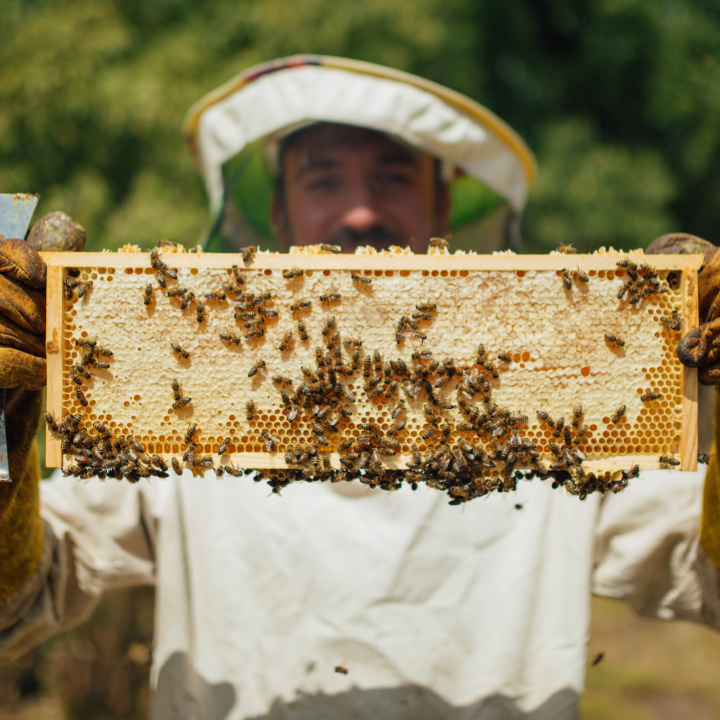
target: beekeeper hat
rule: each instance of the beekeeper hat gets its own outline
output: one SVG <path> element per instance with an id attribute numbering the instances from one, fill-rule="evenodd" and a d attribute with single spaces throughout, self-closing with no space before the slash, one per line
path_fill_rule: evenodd
<path id="1" fill-rule="evenodd" d="M 444 179 L 450 182 L 452 228 L 458 227 L 505 204 L 513 216 L 519 217 L 536 174 L 535 158 L 524 142 L 510 127 L 485 107 L 458 93 L 410 74 L 368 63 L 332 57 L 302 55 L 273 61 L 250 68 L 200 100 L 190 109 L 184 123 L 185 138 L 204 179 L 213 216 L 217 219 L 215 235 L 222 224 L 252 238 L 272 238 L 270 211 L 277 161 L 278 140 L 293 131 L 316 122 L 330 122 L 363 127 L 383 132 L 441 160 Z"/>

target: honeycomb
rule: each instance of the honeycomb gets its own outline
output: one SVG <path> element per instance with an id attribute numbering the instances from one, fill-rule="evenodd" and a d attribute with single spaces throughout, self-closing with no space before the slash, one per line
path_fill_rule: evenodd
<path id="1" fill-rule="evenodd" d="M 683 428 L 683 400 L 683 369 L 674 351 L 681 334 L 661 322 L 684 309 L 681 285 L 658 266 L 658 278 L 669 290 L 633 304 L 617 299 L 628 273 L 614 264 L 622 257 L 608 253 L 602 262 L 587 263 L 588 282 L 573 280 L 568 291 L 560 269 L 564 264 L 583 266 L 584 255 L 557 259 L 556 269 L 536 269 L 531 255 L 511 258 L 512 269 L 463 269 L 462 257 L 447 255 L 454 263 L 430 262 L 431 256 L 398 270 L 383 253 L 370 258 L 304 253 L 285 255 L 259 253 L 246 264 L 239 256 L 160 254 L 178 278 L 166 277 L 166 290 L 160 288 L 147 253 L 92 254 L 65 256 L 80 272 L 77 282 L 93 282 L 85 296 L 62 299 L 61 387 L 48 386 L 57 412 L 79 414 L 90 432 L 92 423 L 101 423 L 115 435 L 134 435 L 150 454 L 181 460 L 189 427 L 195 427 L 196 454 L 214 457 L 213 464 L 266 469 L 268 478 L 299 479 L 298 470 L 287 473 L 287 453 L 296 444 L 319 443 L 326 465 L 337 468 L 342 441 L 363 441 L 370 423 L 380 436 L 392 432 L 392 449 L 380 459 L 393 478 L 400 477 L 416 451 L 426 453 L 439 443 L 478 442 L 477 432 L 462 429 L 468 408 L 488 409 L 481 397 L 527 421 L 516 423 L 512 433 L 530 442 L 547 463 L 553 463 L 552 443 L 562 443 L 559 418 L 570 428 L 575 408 L 582 406 L 583 415 L 571 432 L 585 464 L 597 475 L 624 466 L 658 467 L 658 457 L 678 454 Z M 244 336 L 243 318 L 236 320 L 235 299 L 204 299 L 233 281 L 235 262 L 240 266 L 244 292 L 270 295 L 264 306 L 278 315 L 267 319 L 264 336 L 232 343 L 221 340 L 221 333 Z M 345 388 L 318 423 L 316 403 L 283 403 L 282 390 L 291 398 L 318 368 L 316 347 L 325 356 L 341 355 L 345 372 L 335 382 Z M 431 405 L 432 419 L 423 409 L 429 401 L 425 382 L 410 382 L 397 368 L 440 365 L 452 358 L 458 373 L 436 389 L 441 374 L 430 375 L 437 404 Z M 87 350 L 77 345 L 89 339 L 112 351 L 105 370 L 94 366 L 80 385 L 88 405 L 81 405 L 71 375 Z M 182 297 L 167 297 L 171 288 L 184 288 L 205 305 L 200 323 L 195 302 L 181 310 Z M 478 346 L 482 343 L 497 377 L 478 366 Z M 189 403 L 174 410 L 173 380 Z M 377 376 L 380 395 L 371 399 L 364 383 Z M 483 391 L 463 393 L 471 373 Z M 492 456 L 494 438 L 480 438 L 479 447 Z M 426 318 L 412 318 L 423 304 L 435 307 Z M 486 471 L 489 477 L 502 477 L 502 461 Z M 248 400 L 256 405 L 255 419 L 245 418 Z M 538 409 L 554 419 L 556 428 L 538 418 Z M 148 282 L 153 286 L 151 304 L 143 303 Z M 625 342 L 621 348 L 605 339 L 610 334 Z M 370 356 L 370 378 L 364 377 L 365 357 Z M 186 359 L 173 350 L 172 342 L 188 353 Z M 279 385 L 272 377 L 288 378 L 293 384 Z M 303 322 L 308 339 L 303 341 L 297 322 Z M 642 399 L 648 393 L 661 393 L 658 400 Z M 393 434 L 392 427 L 405 421 L 405 428 Z M 48 444 L 61 442 L 56 435 L 48 434 Z M 345 407 L 353 413 L 342 417 L 338 408 Z M 376 351 L 382 359 L 375 372 Z M 622 418 L 612 417 L 624 405 Z M 312 305 L 298 310 L 303 299 Z M 426 350 L 433 357 L 417 359 Z"/>

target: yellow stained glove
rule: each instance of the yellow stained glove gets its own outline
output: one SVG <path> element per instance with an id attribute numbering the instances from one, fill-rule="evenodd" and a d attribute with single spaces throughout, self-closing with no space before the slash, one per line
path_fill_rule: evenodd
<path id="1" fill-rule="evenodd" d="M 40 561 L 43 549 L 43 524 L 39 512 L 39 491 L 40 469 L 35 439 L 42 411 L 42 391 L 47 379 L 45 352 L 45 301 L 46 267 L 37 251 L 21 240 L 0 237 L 0 386 L 8 389 L 6 404 L 6 425 L 11 483 L 0 483 L 0 601 L 9 596 L 29 580 Z M 59 215 L 55 212 L 39 221 L 31 232 L 34 248 L 43 249 L 43 233 L 48 227 L 54 232 L 47 239 L 48 250 L 82 249 L 84 230 L 65 216 L 68 238 L 64 245 L 55 224 L 47 221 Z"/>

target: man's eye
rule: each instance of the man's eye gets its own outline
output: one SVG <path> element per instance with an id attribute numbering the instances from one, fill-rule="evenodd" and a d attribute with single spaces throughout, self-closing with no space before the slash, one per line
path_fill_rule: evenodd
<path id="1" fill-rule="evenodd" d="M 308 184 L 308 189 L 333 189 L 339 186 L 340 182 L 338 178 L 331 176 L 323 176 L 311 180 Z"/>
<path id="2" fill-rule="evenodd" d="M 392 186 L 409 185 L 413 184 L 413 180 L 409 175 L 402 173 L 386 173 L 378 177 L 379 183 L 386 186 Z"/>

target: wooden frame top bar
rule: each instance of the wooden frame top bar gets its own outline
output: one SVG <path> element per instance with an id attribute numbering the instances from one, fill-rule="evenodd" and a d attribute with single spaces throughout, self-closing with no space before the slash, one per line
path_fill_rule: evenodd
<path id="1" fill-rule="evenodd" d="M 407 255 L 379 254 L 375 255 L 327 254 L 296 254 L 278 253 L 258 254 L 248 263 L 243 263 L 241 254 L 229 253 L 163 253 L 163 259 L 169 266 L 179 268 L 231 268 L 234 264 L 249 269 L 271 269 L 297 267 L 301 269 L 374 270 L 457 270 L 480 271 L 549 271 L 580 266 L 584 270 L 616 270 L 618 259 L 629 258 L 637 262 L 647 262 L 664 270 L 700 270 L 704 255 L 684 255 L 594 254 L 517 255 L 513 254 L 494 255 L 418 254 Z M 148 252 L 88 253 L 59 253 L 40 253 L 48 267 L 103 267 L 126 268 L 150 267 Z"/>

